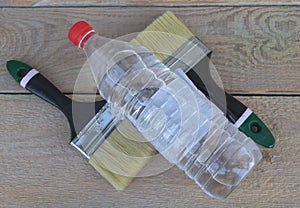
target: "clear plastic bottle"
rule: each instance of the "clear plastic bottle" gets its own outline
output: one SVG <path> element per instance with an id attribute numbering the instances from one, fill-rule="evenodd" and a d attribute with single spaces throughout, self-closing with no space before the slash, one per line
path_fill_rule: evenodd
<path id="1" fill-rule="evenodd" d="M 100 94 L 105 99 L 110 103 L 113 115 L 118 119 L 128 118 L 148 141 L 170 162 L 177 165 L 181 169 L 201 187 L 208 194 L 217 198 L 225 198 L 242 180 L 259 160 L 261 156 L 259 149 L 249 138 L 239 132 L 205 96 L 190 83 L 188 79 L 182 71 L 172 72 L 144 47 L 134 45 L 122 41 L 105 38 L 97 35 L 95 31 L 85 21 L 79 21 L 70 29 L 69 38 L 75 45 L 84 50 L 89 60 L 90 66 Z"/>

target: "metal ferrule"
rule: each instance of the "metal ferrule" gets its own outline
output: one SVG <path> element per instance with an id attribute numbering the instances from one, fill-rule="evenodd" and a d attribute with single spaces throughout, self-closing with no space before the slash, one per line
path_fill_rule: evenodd
<path id="1" fill-rule="evenodd" d="M 81 131 L 77 136 L 71 143 L 71 145 L 75 147 L 78 150 L 86 157 L 87 157 L 89 160 L 91 155 L 95 152 L 114 129 L 118 121 L 116 121 L 112 114 L 109 104 L 106 104 L 89 122 Z"/>
<path id="2" fill-rule="evenodd" d="M 207 57 L 210 58 L 210 56 L 212 52 L 200 39 L 196 37 L 192 37 L 190 40 L 185 43 L 175 52 L 163 62 L 165 65 L 169 67 L 171 71 L 173 71 L 179 68 L 183 70 L 186 73 L 198 63 L 202 60 Z"/>

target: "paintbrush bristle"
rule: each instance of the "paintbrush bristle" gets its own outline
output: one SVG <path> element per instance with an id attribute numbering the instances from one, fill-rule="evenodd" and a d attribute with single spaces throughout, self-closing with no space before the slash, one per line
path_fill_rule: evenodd
<path id="1" fill-rule="evenodd" d="M 195 35 L 191 32 L 172 12 L 168 11 L 158 18 L 143 31 L 133 40 L 131 42 L 135 44 L 144 46 L 152 52 L 162 61 L 163 61 L 170 56 L 182 46 L 182 45 Z"/>
<path id="2" fill-rule="evenodd" d="M 108 181 L 118 190 L 122 190 L 130 184 L 132 180 L 142 169 L 152 157 L 152 156 L 156 154 L 156 150 L 151 146 L 128 120 L 123 120 L 101 145 L 96 151 L 90 158 L 90 164 Z"/>

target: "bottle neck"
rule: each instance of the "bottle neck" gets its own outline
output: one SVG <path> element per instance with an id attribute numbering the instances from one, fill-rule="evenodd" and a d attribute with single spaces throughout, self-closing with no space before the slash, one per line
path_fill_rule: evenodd
<path id="1" fill-rule="evenodd" d="M 94 30 L 92 30 L 90 31 L 83 36 L 78 45 L 78 48 L 84 49 L 85 46 L 87 42 L 90 38 L 96 34 L 96 31 Z"/>

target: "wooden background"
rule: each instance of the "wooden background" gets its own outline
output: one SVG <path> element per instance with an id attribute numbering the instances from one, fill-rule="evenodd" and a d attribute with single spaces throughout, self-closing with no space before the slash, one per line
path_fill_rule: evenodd
<path id="1" fill-rule="evenodd" d="M 152 0 L 89 0 L 85 1 L 73 0 L 68 1 L 48 0 L 5 0 L 0 2 L 0 189 L 0 207 L 300 207 L 300 122 L 299 118 L 300 106 L 300 13 L 299 1 L 294 0 L 283 1 L 267 0 L 262 1 L 254 0 Z M 95 93 L 95 86 L 76 79 L 86 59 L 82 52 L 75 49 L 67 39 L 67 33 L 72 23 L 80 19 L 87 19 L 102 35 L 113 38 L 142 30 L 166 10 L 171 10 L 198 36 L 214 51 L 213 60 L 222 79 L 225 88 L 257 113 L 271 129 L 275 136 L 277 143 L 275 149 L 263 149 L 263 159 L 255 169 L 237 189 L 223 202 L 210 198 L 199 189 L 197 185 L 175 167 L 157 176 L 138 178 L 123 192 L 116 191 L 68 144 L 69 136 L 68 124 L 62 113 L 20 87 L 10 76 L 6 70 L 5 64 L 8 59 L 21 60 L 37 68 L 65 93 L 72 97 L 75 83 L 76 87 L 75 93 L 80 93 L 79 99 L 94 99 L 89 93 Z M 88 70 L 84 70 L 83 77 L 90 77 Z"/>

